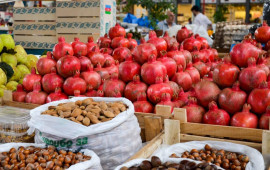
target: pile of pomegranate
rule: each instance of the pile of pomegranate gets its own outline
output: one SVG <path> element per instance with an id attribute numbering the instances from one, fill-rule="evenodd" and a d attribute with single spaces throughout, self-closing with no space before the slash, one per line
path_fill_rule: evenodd
<path id="1" fill-rule="evenodd" d="M 270 34 L 269 26 L 264 25 L 256 31 L 254 40 L 249 35 L 240 43 L 235 46 L 227 57 L 219 59 L 217 50 L 210 48 L 205 38 L 195 35 L 185 27 L 179 30 L 175 38 L 165 33 L 163 37 L 158 37 L 154 31 L 149 31 L 149 41 L 142 39 L 139 45 L 132 38 L 132 34 L 126 34 L 125 29 L 117 23 L 108 33 L 98 39 L 96 44 L 91 36 L 86 44 L 77 38 L 70 44 L 65 42 L 65 38 L 61 37 L 55 46 L 52 53 L 48 52 L 47 57 L 40 58 L 37 64 L 38 75 L 34 68 L 31 74 L 27 75 L 23 82 L 13 94 L 14 101 L 42 104 L 49 102 L 68 98 L 68 96 L 110 97 L 125 97 L 132 101 L 136 112 L 155 113 L 155 105 L 168 105 L 174 108 L 186 108 L 189 122 L 223 125 L 228 125 L 251 128 L 258 128 L 269 129 L 270 106 L 270 80 L 269 72 L 270 64 L 270 51 L 268 54 L 258 42 L 264 42 L 258 38 L 264 38 L 261 34 Z M 265 50 L 268 48 L 266 44 Z"/>

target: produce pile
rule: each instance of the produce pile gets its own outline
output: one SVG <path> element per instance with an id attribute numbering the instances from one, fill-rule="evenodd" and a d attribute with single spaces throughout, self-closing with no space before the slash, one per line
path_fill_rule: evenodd
<path id="1" fill-rule="evenodd" d="M 17 85 L 22 83 L 23 79 L 25 75 L 30 73 L 31 68 L 36 66 L 36 63 L 38 59 L 36 56 L 32 55 L 27 55 L 26 51 L 24 49 L 21 45 L 16 45 L 15 47 L 15 43 L 11 35 L 5 34 L 1 34 L 0 37 L 0 90 L 0 97 L 4 96 L 3 95 L 3 91 L 6 90 L 4 89 L 13 91 L 16 90 Z"/>

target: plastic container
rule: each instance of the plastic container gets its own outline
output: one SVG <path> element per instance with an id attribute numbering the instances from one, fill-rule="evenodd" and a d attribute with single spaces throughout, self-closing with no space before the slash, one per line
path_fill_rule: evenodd
<path id="1" fill-rule="evenodd" d="M 20 142 L 33 142 L 34 136 L 35 135 L 28 135 L 27 132 L 28 128 L 29 128 L 27 124 L 28 120 L 30 120 L 30 110 L 13 107 L 5 106 L 0 106 L 0 143 Z"/>

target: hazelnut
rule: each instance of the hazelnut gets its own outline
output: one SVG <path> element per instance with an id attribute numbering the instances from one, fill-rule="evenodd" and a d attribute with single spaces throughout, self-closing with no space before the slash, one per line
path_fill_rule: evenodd
<path id="1" fill-rule="evenodd" d="M 207 144 L 205 146 L 205 150 L 207 151 L 211 151 L 211 147 Z"/>

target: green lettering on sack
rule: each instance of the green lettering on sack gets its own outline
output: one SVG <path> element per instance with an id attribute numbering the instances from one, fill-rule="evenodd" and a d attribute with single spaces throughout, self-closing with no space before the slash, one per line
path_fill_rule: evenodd
<path id="1" fill-rule="evenodd" d="M 68 141 L 67 142 L 67 146 L 69 149 L 72 145 L 74 143 L 70 140 Z"/>
<path id="2" fill-rule="evenodd" d="M 88 138 L 86 137 L 85 136 L 82 140 L 82 145 L 84 145 L 88 144 Z"/>
<path id="3" fill-rule="evenodd" d="M 82 138 L 77 139 L 76 144 L 76 146 L 80 146 L 88 144 L 88 138 L 86 137 Z"/>

